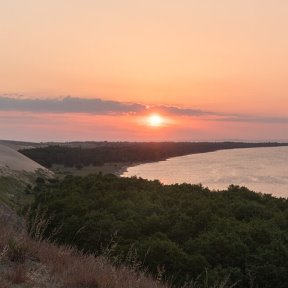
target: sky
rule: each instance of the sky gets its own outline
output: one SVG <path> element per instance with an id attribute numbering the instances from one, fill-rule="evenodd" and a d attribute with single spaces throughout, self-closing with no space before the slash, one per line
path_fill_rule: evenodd
<path id="1" fill-rule="evenodd" d="M 287 141 L 288 123 L 288 86 L 287 82 L 288 68 L 288 1 L 284 0 L 140 0 L 52 0 L 48 1 L 30 0 L 0 1 L 0 139 L 35 141 L 107 140 L 114 141 L 207 141 L 235 140 L 258 141 Z M 158 123 L 153 123 L 153 115 L 158 117 Z"/>

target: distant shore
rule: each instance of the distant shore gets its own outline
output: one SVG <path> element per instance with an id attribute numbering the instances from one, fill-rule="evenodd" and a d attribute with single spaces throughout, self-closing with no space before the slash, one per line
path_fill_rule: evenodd
<path id="1" fill-rule="evenodd" d="M 64 177 L 65 176 L 70 175 L 81 176 L 85 176 L 91 174 L 96 174 L 100 173 L 107 174 L 113 174 L 117 176 L 121 176 L 124 173 L 131 167 L 145 163 L 146 162 L 133 162 L 129 163 L 125 162 L 116 162 L 114 163 L 106 163 L 103 165 L 95 166 L 91 165 L 87 166 L 84 166 L 79 169 L 80 168 L 70 167 L 65 167 L 62 165 L 53 165 L 52 169 L 51 169 L 56 175 Z"/>
<path id="2" fill-rule="evenodd" d="M 160 161 L 164 161 L 170 158 L 202 153 L 212 152 L 229 149 L 268 147 L 275 147 L 288 146 L 288 143 L 256 143 L 234 142 L 99 142 L 91 142 L 88 147 L 86 142 L 80 143 L 62 143 L 62 145 L 49 145 L 45 147 L 40 147 L 31 149 L 25 149 L 18 151 L 22 154 L 56 173 L 60 177 L 64 177 L 68 175 L 85 176 L 91 174 L 96 174 L 100 173 L 107 174 L 112 173 L 119 176 L 123 174 L 130 167 L 144 163 L 151 163 Z"/>
<path id="3" fill-rule="evenodd" d="M 174 153 L 173 149 L 165 153 L 166 146 L 172 143 L 145 143 L 146 147 L 139 147 L 143 144 L 135 143 L 129 145 L 133 145 L 137 152 L 146 154 L 152 156 L 158 155 L 152 159 L 154 157 L 138 157 L 145 159 L 139 161 L 134 155 L 134 150 L 132 155 L 128 155 L 132 150 L 130 147 L 125 150 L 127 143 L 122 143 L 115 149 L 121 152 L 125 152 L 127 153 L 126 157 L 132 161 L 117 161 L 121 155 L 116 157 L 115 161 L 97 165 L 93 164 L 88 165 L 76 164 L 72 165 L 54 164 L 50 168 L 54 173 L 60 177 L 64 177 L 68 175 L 83 176 L 100 173 L 107 174 L 113 174 L 117 176 L 121 176 L 124 173 L 131 167 L 147 163 L 153 163 L 161 161 L 165 161 L 170 158 L 178 157 L 195 154 L 199 154 L 219 151 L 222 150 L 238 149 L 259 148 L 275 147 L 288 146 L 288 144 L 278 143 L 231 143 L 184 143 L 184 145 L 191 145 L 192 149 L 186 150 L 185 153 L 181 151 L 176 151 L 177 145 L 183 145 L 183 143 L 173 143 L 176 152 Z M 77 155 L 76 160 L 78 157 L 77 153 L 82 153 L 86 151 L 90 152 L 89 156 L 92 158 L 94 153 L 98 153 L 98 158 L 101 154 L 100 151 L 101 147 L 90 149 L 76 148 L 62 147 L 57 149 L 72 151 L 71 157 Z M 110 151 L 114 154 L 115 148 L 114 146 L 111 150 L 109 145 L 104 148 L 108 148 L 107 152 L 105 149 L 101 152 L 104 153 L 104 158 L 102 161 L 109 160 L 105 158 Z M 156 149 L 148 149 L 156 145 Z M 46 154 L 43 152 L 44 160 Z M 48 151 L 54 147 L 51 148 L 47 147 Z M 161 147 L 157 147 L 158 144 Z M 31 151 L 33 154 L 33 148 Z M 26 152 L 26 150 L 20 152 Z"/>

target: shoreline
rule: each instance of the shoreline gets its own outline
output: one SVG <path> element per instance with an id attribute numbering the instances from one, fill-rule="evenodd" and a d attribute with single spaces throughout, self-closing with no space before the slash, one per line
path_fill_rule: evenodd
<path id="1" fill-rule="evenodd" d="M 129 168 L 139 165 L 144 164 L 149 162 L 132 162 L 131 164 L 123 163 L 123 165 L 117 170 L 113 173 L 111 174 L 114 174 L 119 177 L 121 177 L 122 174 L 128 171 Z M 121 163 L 118 163 L 118 165 L 120 164 L 121 166 Z M 157 161 L 156 161 L 154 162 L 159 162 Z M 152 161 L 151 163 L 153 163 Z"/>
<path id="2" fill-rule="evenodd" d="M 65 167 L 62 165 L 53 165 L 53 166 L 50 170 L 55 173 L 56 176 L 63 177 L 70 175 L 79 176 L 85 176 L 91 174 L 96 174 L 100 173 L 107 174 L 113 174 L 120 178 L 123 173 L 124 173 L 131 167 L 146 163 L 147 162 L 133 162 L 129 163 L 125 162 L 115 162 L 111 163 L 106 163 L 102 165 L 98 166 L 94 166 L 90 165 L 88 166 L 84 166 L 79 169 L 78 167 L 78 169 L 74 167 Z"/>
<path id="3" fill-rule="evenodd" d="M 156 163 L 162 161 L 166 161 L 172 158 L 183 157 L 191 155 L 213 153 L 221 151 L 240 149 L 238 150 L 247 149 L 269 148 L 284 147 L 288 147 L 286 145 L 284 146 L 272 146 L 264 147 L 260 146 L 256 147 L 238 147 L 226 149 L 216 149 L 212 151 L 199 152 L 184 154 L 186 155 L 173 156 L 161 159 L 158 159 L 154 161 L 130 162 L 119 162 L 105 163 L 102 165 L 95 166 L 91 165 L 87 166 L 84 166 L 80 168 L 72 167 L 65 167 L 62 165 L 56 165 L 54 164 L 50 170 L 55 173 L 56 176 L 64 177 L 68 175 L 79 176 L 86 176 L 92 174 L 96 174 L 100 173 L 107 174 L 113 174 L 118 177 L 121 177 L 122 174 L 128 171 L 129 168 L 139 165 L 143 164 L 152 163 Z"/>

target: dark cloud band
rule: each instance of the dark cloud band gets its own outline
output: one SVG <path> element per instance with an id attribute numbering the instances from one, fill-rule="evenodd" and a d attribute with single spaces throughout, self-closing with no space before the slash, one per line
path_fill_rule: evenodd
<path id="1" fill-rule="evenodd" d="M 250 122 L 288 124 L 288 118 L 282 117 L 266 117 L 237 114 L 231 114 L 219 113 L 211 111 L 205 111 L 200 109 L 184 108 L 173 106 L 163 106 L 165 105 L 152 106 L 148 108 L 145 105 L 136 103 L 128 103 L 116 101 L 105 100 L 97 98 L 92 99 L 72 97 L 66 97 L 59 99 L 33 99 L 14 96 L 0 95 L 0 111 L 18 111 L 40 113 L 86 113 L 98 115 L 113 115 L 136 114 L 140 114 L 147 112 L 147 108 L 151 111 L 157 111 L 169 114 L 169 115 L 182 116 L 201 117 L 207 120 L 213 121 L 234 122 Z"/>
<path id="2" fill-rule="evenodd" d="M 50 113 L 87 113 L 103 115 L 104 114 L 116 115 L 121 114 L 139 114 L 148 110 L 146 105 L 135 103 L 129 103 L 114 101 L 104 100 L 97 98 L 92 99 L 71 97 L 67 97 L 60 99 L 34 99 L 0 96 L 0 111 L 20 111 L 35 112 L 39 113 L 43 112 Z M 161 106 L 150 106 L 150 110 L 160 111 L 176 115 L 197 116 L 210 115 L 214 113 L 193 109 L 182 109 L 177 107 L 165 106 L 159 105 Z"/>
<path id="3" fill-rule="evenodd" d="M 86 99 L 71 97 L 66 97 L 62 99 L 35 99 L 4 97 L 0 97 L 0 111 L 24 111 L 31 112 L 62 113 L 80 113 L 103 114 L 118 114 L 136 112 L 143 110 L 144 106 L 139 104 L 135 104 L 123 103 L 115 101 L 109 101 L 98 99 Z"/>

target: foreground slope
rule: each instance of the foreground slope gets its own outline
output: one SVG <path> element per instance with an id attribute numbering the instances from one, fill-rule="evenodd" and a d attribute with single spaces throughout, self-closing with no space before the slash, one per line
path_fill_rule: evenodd
<path id="1" fill-rule="evenodd" d="M 94 288 L 151 288 L 171 288 L 167 285 L 163 284 L 149 276 L 124 266 L 118 267 L 113 266 L 105 256 L 85 255 L 78 251 L 70 247 L 60 246 L 41 240 L 41 233 L 37 237 L 32 239 L 26 231 L 21 219 L 10 209 L 0 203 L 0 288 L 73 288 Z M 34 226 L 37 231 L 41 231 L 45 224 L 42 217 Z"/>

